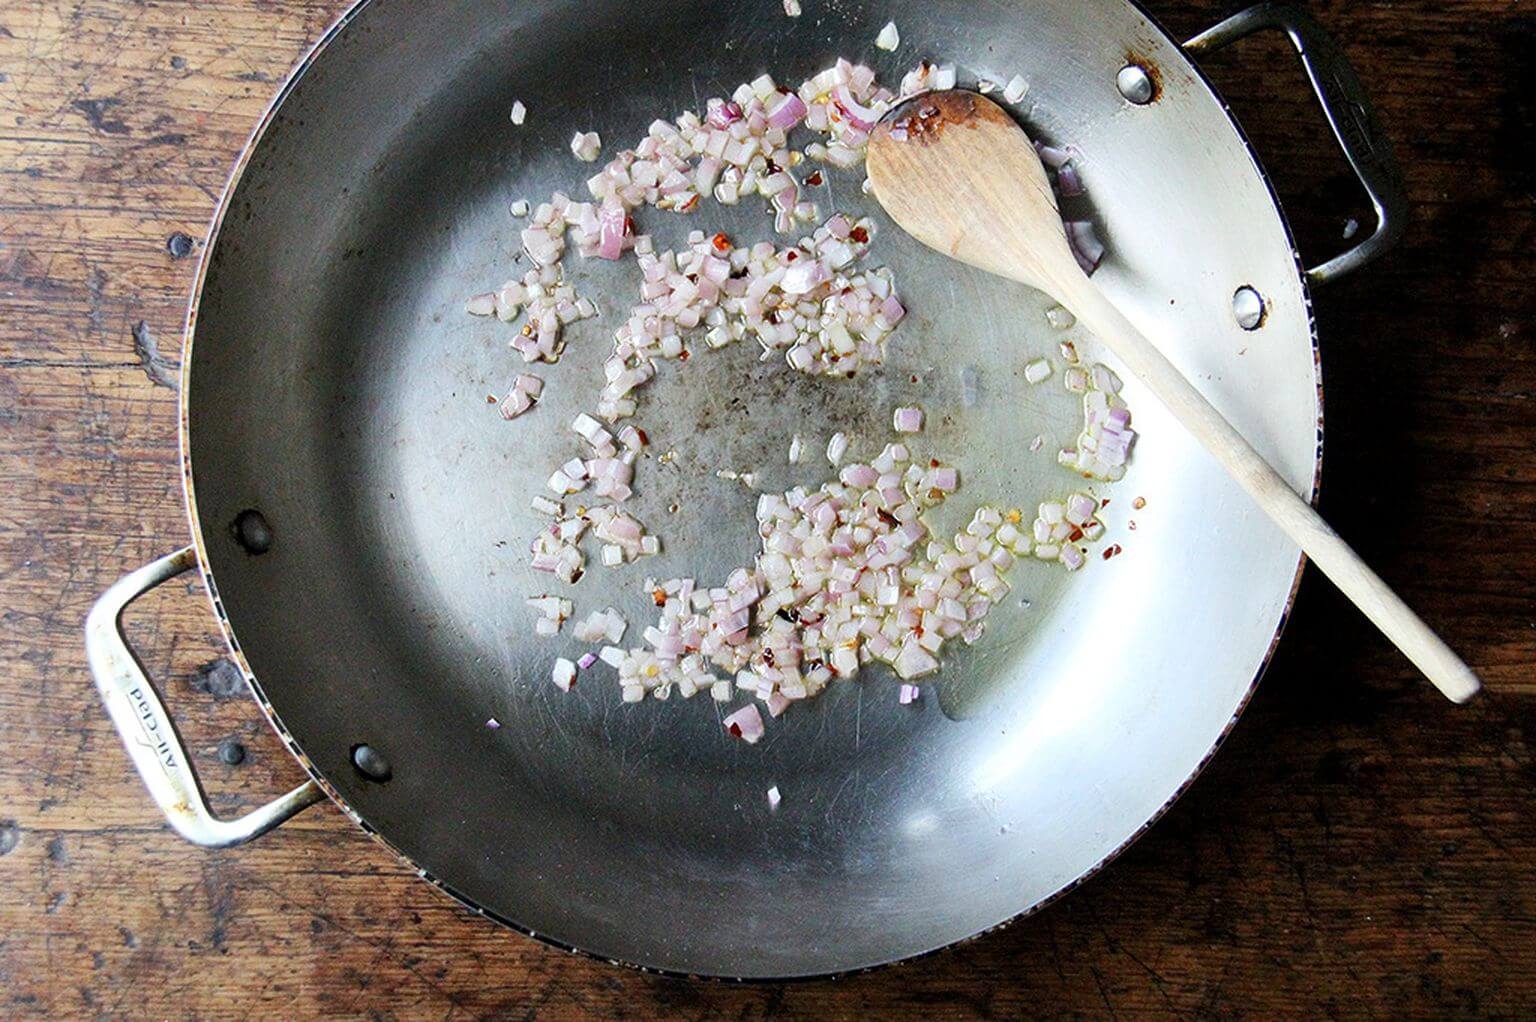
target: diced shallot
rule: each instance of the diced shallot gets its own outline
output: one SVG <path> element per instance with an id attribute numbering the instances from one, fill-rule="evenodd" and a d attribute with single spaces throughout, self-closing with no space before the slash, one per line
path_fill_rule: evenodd
<path id="1" fill-rule="evenodd" d="M 595 132 L 577 132 L 572 139 L 570 147 L 573 154 L 579 159 L 585 162 L 592 162 L 596 160 L 601 148 L 601 141 L 599 135 Z"/>
<path id="2" fill-rule="evenodd" d="M 896 408 L 893 417 L 893 429 L 899 433 L 917 433 L 923 428 L 924 416 L 922 409 L 918 407 L 905 406 Z"/>
<path id="3" fill-rule="evenodd" d="M 750 744 L 755 744 L 764 734 L 764 725 L 760 714 L 755 705 L 748 704 L 725 718 L 722 723 L 727 731 Z"/>

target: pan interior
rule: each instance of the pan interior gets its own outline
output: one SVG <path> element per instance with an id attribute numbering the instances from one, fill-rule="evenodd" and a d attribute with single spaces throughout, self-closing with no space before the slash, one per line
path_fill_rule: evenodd
<path id="1" fill-rule="evenodd" d="M 1025 561 L 977 647 L 953 652 L 917 707 L 898 706 L 889 674 L 871 669 L 775 722 L 755 748 L 728 737 L 707 697 L 625 707 L 605 667 L 586 672 L 570 696 L 549 684 L 551 659 L 583 651 L 572 638 L 534 639 L 525 596 L 565 589 L 527 569 L 526 543 L 543 522 L 527 505 L 557 464 L 580 452 L 569 421 L 593 406 L 613 328 L 636 298 L 635 268 L 567 257 L 567 272 L 603 315 L 573 328 L 538 409 L 509 424 L 489 404 L 524 367 L 506 345 L 512 326 L 464 316 L 464 297 L 521 274 L 511 200 L 583 191 L 592 167 L 570 157 L 572 132 L 597 129 L 611 154 L 646 128 L 766 70 L 793 84 L 841 55 L 869 61 L 892 83 L 921 56 L 958 62 L 962 82 L 1026 74 L 1032 87 L 1021 113 L 1038 137 L 1075 144 L 1111 259 L 1098 278 L 1304 493 L 1314 480 L 1318 415 L 1310 318 L 1285 229 L 1262 178 L 1218 102 L 1164 36 L 1121 0 L 807 5 L 803 18 L 784 18 L 781 3 L 372 1 L 323 50 L 285 98 L 232 197 L 207 270 L 190 370 L 187 442 L 206 556 L 234 634 L 281 726 L 367 823 L 454 891 L 539 935 L 626 961 L 692 973 L 771 977 L 836 971 L 889 961 L 961 939 L 1042 902 L 1114 852 L 1166 803 L 1220 739 L 1266 657 L 1292 590 L 1298 555 L 1132 380 L 1125 389 L 1142 436 L 1127 480 L 1098 490 L 1120 556 L 1068 578 L 1057 566 Z M 1066 337 L 1098 359 L 1093 341 L 1047 327 L 1042 297 L 923 252 L 876 211 L 882 227 L 868 262 L 891 266 L 911 314 L 891 340 L 887 365 L 848 381 L 804 377 L 744 344 L 663 366 L 639 412 L 653 443 L 638 471 L 634 512 L 664 539 L 663 555 L 614 571 L 595 566 L 570 592 L 579 616 L 612 604 L 630 619 L 632 643 L 649 616 L 644 577 L 718 579 L 754 553 L 753 492 L 716 472 L 752 470 L 764 491 L 831 477 L 820 450 L 838 429 L 867 457 L 889 439 L 892 407 L 921 403 L 929 425 L 913 446 L 961 467 L 954 517 L 984 502 L 1029 507 L 1083 485 L 1053 461 L 1075 434 L 1079 411 L 1057 376 L 1031 388 L 1022 367 Z M 773 236 L 759 202 L 682 217 L 644 210 L 641 227 L 669 246 L 694 227 L 747 240 Z M 1158 65 L 1163 95 L 1150 108 L 1128 108 L 1113 86 L 1128 51 Z M 827 174 L 821 210 L 871 211 L 858 171 Z M 276 540 L 260 557 L 239 549 L 226 527 L 246 508 L 261 510 Z M 1247 334 L 1232 323 L 1230 295 L 1248 283 L 1270 302 L 1263 329 Z M 350 768 L 349 749 L 365 741 L 390 760 L 392 780 L 373 784 Z M 892 15 L 904 38 L 896 55 L 871 45 Z M 791 467 L 784 453 L 797 432 L 813 454 Z M 531 111 L 520 129 L 506 115 L 515 98 Z"/>

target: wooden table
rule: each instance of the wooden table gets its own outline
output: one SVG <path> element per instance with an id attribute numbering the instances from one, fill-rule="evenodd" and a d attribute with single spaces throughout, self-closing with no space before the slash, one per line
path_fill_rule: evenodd
<path id="1" fill-rule="evenodd" d="M 1535 12 L 1518 0 L 1403 0 L 1313 5 L 1356 63 L 1404 161 L 1416 217 L 1405 242 L 1384 261 L 1317 296 L 1330 407 L 1324 507 L 1333 520 L 1484 675 L 1488 693 L 1461 710 L 1442 701 L 1315 576 L 1305 582 L 1288 636 L 1247 716 L 1192 792 L 1108 872 L 1033 920 L 910 966 L 825 984 L 746 988 L 656 979 L 556 952 L 477 920 L 430 888 L 328 806 L 243 850 L 201 852 L 173 836 L 150 806 L 99 706 L 85 668 L 79 630 L 90 601 L 121 573 L 186 542 L 176 449 L 175 375 L 181 320 L 205 226 L 235 155 L 286 71 L 343 7 L 332 0 L 218 0 L 204 3 L 11 0 L 0 9 L 0 581 L 0 1015 L 227 1016 L 231 1014 L 683 1018 L 1085 1015 L 1526 1015 L 1536 1013 L 1536 305 Z M 189 584 L 150 596 L 133 614 L 133 633 L 174 708 L 220 811 L 237 811 L 295 783 L 301 775 L 244 695 L 221 685 L 219 640 L 202 596 Z M 1277 175 L 1307 252 L 1322 255 L 1360 204 L 1282 43 L 1249 41 L 1210 65 Z M 1218 4 L 1159 0 L 1154 8 L 1182 36 L 1215 20 Z"/>

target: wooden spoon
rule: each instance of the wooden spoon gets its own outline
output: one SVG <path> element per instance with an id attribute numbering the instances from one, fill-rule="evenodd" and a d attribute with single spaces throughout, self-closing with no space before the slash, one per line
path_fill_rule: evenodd
<path id="1" fill-rule="evenodd" d="M 1020 126 L 999 105 L 976 93 L 954 90 L 927 94 L 896 106 L 875 128 L 868 147 L 867 168 L 873 192 L 897 224 L 925 244 L 960 261 L 1042 290 L 1074 313 L 1193 434 L 1271 518 L 1372 622 L 1451 700 L 1464 703 L 1481 687 L 1472 670 L 1388 587 L 1145 336 L 1091 283 L 1071 252 L 1052 188 L 1032 143 Z"/>

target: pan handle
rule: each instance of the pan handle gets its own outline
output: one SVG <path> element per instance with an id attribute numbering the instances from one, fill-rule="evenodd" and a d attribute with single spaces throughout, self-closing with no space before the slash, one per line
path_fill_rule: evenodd
<path id="1" fill-rule="evenodd" d="M 314 781 L 308 781 L 279 798 L 235 820 L 220 820 L 212 814 L 184 745 L 146 673 L 121 631 L 120 618 L 126 607 L 144 593 L 196 566 L 196 550 L 189 546 L 142 567 L 118 580 L 98 599 L 86 617 L 85 642 L 90 669 L 111 718 L 135 766 L 170 825 L 186 839 L 204 847 L 226 847 L 247 842 L 263 834 L 325 797 Z"/>
<path id="2" fill-rule="evenodd" d="M 1335 42 L 1308 13 L 1286 3 L 1262 3 L 1239 12 L 1185 42 L 1184 49 L 1193 57 L 1205 56 L 1259 30 L 1271 28 L 1285 32 L 1298 54 L 1331 129 L 1374 207 L 1377 223 L 1373 232 L 1358 245 L 1307 271 L 1308 282 L 1320 285 L 1342 277 L 1381 255 L 1401 237 L 1406 225 L 1408 208 L 1399 168 L 1386 135 L 1379 128 L 1358 77 Z"/>

